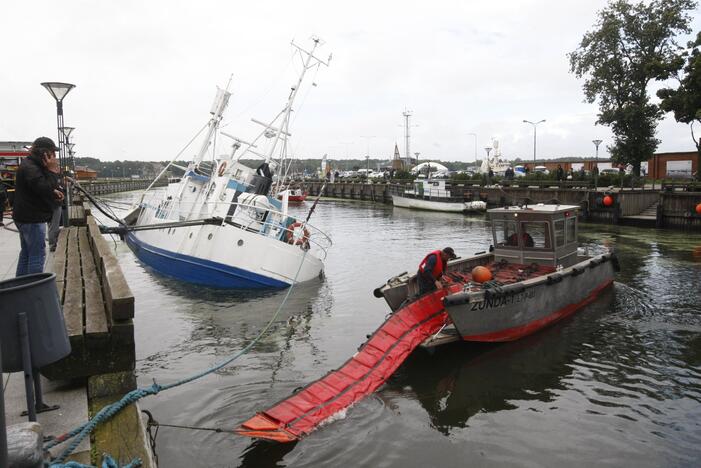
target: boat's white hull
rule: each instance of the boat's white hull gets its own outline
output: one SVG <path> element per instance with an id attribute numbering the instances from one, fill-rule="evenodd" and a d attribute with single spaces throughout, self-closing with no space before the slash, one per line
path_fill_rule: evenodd
<path id="1" fill-rule="evenodd" d="M 472 202 L 456 202 L 432 200 L 405 197 L 394 195 L 392 199 L 394 206 L 405 208 L 424 210 L 448 212 L 465 212 L 486 211 L 486 204 L 480 201 Z"/>
<path id="2" fill-rule="evenodd" d="M 138 231 L 129 234 L 127 240 L 138 257 L 147 264 L 163 274 L 193 283 L 216 287 L 231 288 L 287 287 L 294 282 L 303 282 L 319 277 L 323 268 L 322 261 L 309 252 L 280 240 L 263 236 L 234 226 L 205 225 L 157 230 Z"/>

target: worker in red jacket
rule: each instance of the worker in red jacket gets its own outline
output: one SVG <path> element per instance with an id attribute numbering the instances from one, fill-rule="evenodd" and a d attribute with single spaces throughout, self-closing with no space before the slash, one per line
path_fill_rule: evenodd
<path id="1" fill-rule="evenodd" d="M 429 292 L 434 291 L 443 287 L 440 279 L 445 271 L 448 260 L 457 258 L 453 248 L 447 247 L 443 249 L 431 252 L 423 259 L 419 266 L 417 274 L 417 280 L 419 287 L 419 296 Z"/>

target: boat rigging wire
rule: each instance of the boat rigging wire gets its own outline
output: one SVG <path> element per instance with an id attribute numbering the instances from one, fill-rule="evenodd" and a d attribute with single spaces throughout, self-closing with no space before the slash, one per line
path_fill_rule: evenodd
<path id="1" fill-rule="evenodd" d="M 209 125 L 208 121 L 190 140 L 171 160 L 161 171 L 154 179 L 148 187 L 144 191 L 141 195 L 139 203 L 143 202 L 143 199 L 146 193 L 152 188 L 156 181 L 160 179 L 165 173 L 172 163 L 173 164 L 192 143 Z"/>

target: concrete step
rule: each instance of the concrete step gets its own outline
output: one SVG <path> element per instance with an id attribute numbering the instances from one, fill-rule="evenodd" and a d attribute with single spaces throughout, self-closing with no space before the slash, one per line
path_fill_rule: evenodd
<path id="1" fill-rule="evenodd" d="M 640 213 L 641 216 L 651 216 L 656 217 L 657 212 L 658 202 L 655 202 L 647 208 Z"/>

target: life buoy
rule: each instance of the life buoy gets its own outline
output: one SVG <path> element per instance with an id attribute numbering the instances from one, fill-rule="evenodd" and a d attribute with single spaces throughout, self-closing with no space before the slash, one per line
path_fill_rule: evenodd
<path id="1" fill-rule="evenodd" d="M 226 161 L 222 161 L 220 165 L 218 170 L 218 174 L 220 177 L 223 176 L 227 166 L 227 162 Z"/>
<path id="2" fill-rule="evenodd" d="M 287 243 L 297 245 L 307 245 L 309 240 L 310 234 L 308 229 L 300 222 L 295 222 L 289 226 L 286 235 L 286 239 Z M 302 228 L 302 235 L 295 238 L 295 232 L 298 228 Z"/>

